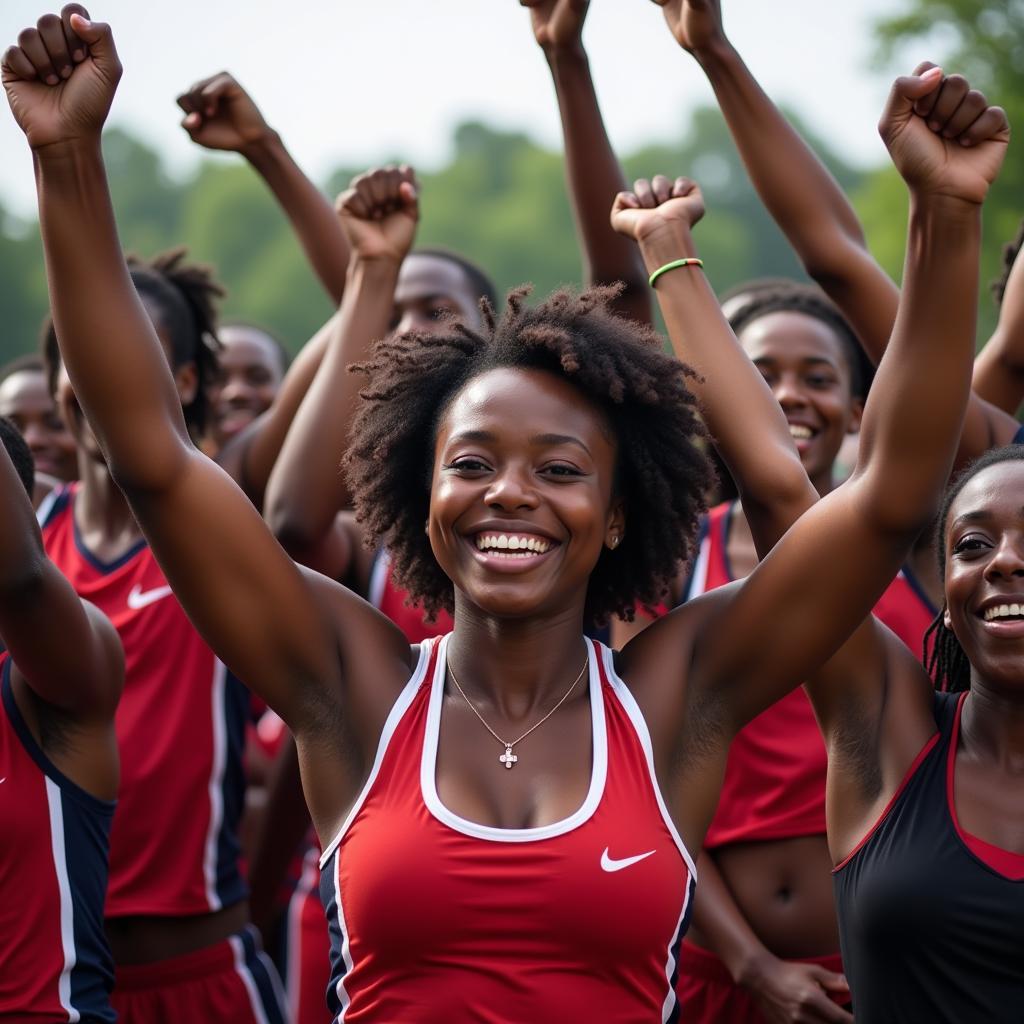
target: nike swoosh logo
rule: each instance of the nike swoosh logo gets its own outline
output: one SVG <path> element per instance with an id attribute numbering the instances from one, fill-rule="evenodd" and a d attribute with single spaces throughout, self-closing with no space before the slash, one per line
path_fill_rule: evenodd
<path id="1" fill-rule="evenodd" d="M 146 591 L 142 590 L 141 585 L 136 584 L 128 594 L 127 603 L 129 608 L 135 610 L 141 609 L 172 594 L 172 588 L 168 586 L 161 587 Z"/>
<path id="2" fill-rule="evenodd" d="M 654 854 L 657 851 L 653 850 L 637 855 L 622 859 L 612 859 L 609 855 L 609 849 L 606 847 L 602 854 L 600 863 L 602 869 L 606 872 L 617 872 L 629 867 L 641 861 Z"/>

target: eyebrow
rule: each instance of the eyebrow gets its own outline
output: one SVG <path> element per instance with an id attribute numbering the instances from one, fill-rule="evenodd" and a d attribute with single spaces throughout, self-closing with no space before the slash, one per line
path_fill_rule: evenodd
<path id="1" fill-rule="evenodd" d="M 801 365 L 822 365 L 835 368 L 837 364 L 835 360 L 821 356 L 807 356 L 800 359 Z M 762 363 L 773 363 L 777 361 L 776 357 L 766 355 L 753 358 L 752 361 L 755 365 Z"/>
<path id="2" fill-rule="evenodd" d="M 529 440 L 531 445 L 540 446 L 549 446 L 563 444 L 570 444 L 580 448 L 590 456 L 590 450 L 584 442 L 575 436 L 552 433 L 533 435 Z M 472 441 L 483 443 L 493 443 L 497 441 L 496 435 L 490 432 L 481 430 L 467 430 L 459 433 L 449 439 L 449 443 Z"/>

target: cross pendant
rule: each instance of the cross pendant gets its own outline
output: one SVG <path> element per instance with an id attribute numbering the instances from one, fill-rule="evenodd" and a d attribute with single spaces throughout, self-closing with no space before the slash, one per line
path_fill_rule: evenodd
<path id="1" fill-rule="evenodd" d="M 505 753 L 499 756 L 499 761 L 503 763 L 506 769 L 511 769 L 518 760 L 517 755 L 513 754 L 511 745 L 506 745 Z"/>

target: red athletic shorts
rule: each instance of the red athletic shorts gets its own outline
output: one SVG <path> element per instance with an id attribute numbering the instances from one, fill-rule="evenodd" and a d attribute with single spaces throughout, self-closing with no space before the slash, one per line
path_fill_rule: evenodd
<path id="1" fill-rule="evenodd" d="M 117 967 L 112 1002 L 120 1024 L 287 1024 L 280 984 L 275 968 L 261 949 L 256 930 L 249 928 L 214 945 L 191 953 L 150 964 Z"/>
<path id="2" fill-rule="evenodd" d="M 285 975 L 288 1007 L 293 1024 L 329 1024 L 331 1016 L 327 1006 L 326 992 L 330 981 L 330 941 L 324 909 L 319 896 L 319 847 L 313 846 L 307 851 L 303 861 L 301 876 L 289 902 L 286 919 L 286 962 Z"/>
<path id="3" fill-rule="evenodd" d="M 747 991 L 738 986 L 719 957 L 712 952 L 684 941 L 680 958 L 680 968 L 676 991 L 680 1006 L 680 1024 L 766 1024 L 766 1020 Z M 815 964 L 835 973 L 843 973 L 841 957 L 838 953 L 827 956 L 803 959 L 798 962 Z"/>

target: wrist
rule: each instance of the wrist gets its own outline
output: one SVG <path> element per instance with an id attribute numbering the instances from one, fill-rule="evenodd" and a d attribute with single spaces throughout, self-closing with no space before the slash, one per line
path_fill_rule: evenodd
<path id="1" fill-rule="evenodd" d="M 553 44 L 542 47 L 546 59 L 553 74 L 563 71 L 574 72 L 588 67 L 589 61 L 581 39 L 576 39 L 570 43 L 557 45 Z"/>
<path id="2" fill-rule="evenodd" d="M 777 962 L 777 958 L 761 946 L 756 949 L 748 951 L 734 963 L 726 964 L 734 980 L 737 985 L 751 992 L 759 990 Z"/>
<path id="3" fill-rule="evenodd" d="M 268 126 L 264 126 L 263 132 L 239 146 L 238 152 L 253 165 L 258 167 L 272 161 L 277 160 L 286 153 L 282 140 L 278 132 Z"/>
<path id="4" fill-rule="evenodd" d="M 648 276 L 669 262 L 684 258 L 691 259 L 697 257 L 697 252 L 689 229 L 677 224 L 671 229 L 659 229 L 643 239 L 638 239 L 639 248 Z"/>
<path id="5" fill-rule="evenodd" d="M 739 54 L 724 34 L 717 34 L 700 46 L 693 49 L 691 53 L 698 63 L 709 75 L 715 72 L 726 71 L 739 60 Z"/>
<path id="6" fill-rule="evenodd" d="M 380 287 L 390 284 L 392 291 L 404 259 L 393 254 L 363 254 L 353 251 L 347 271 L 348 286 L 353 287 L 364 285 Z"/>

